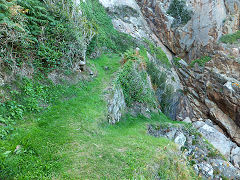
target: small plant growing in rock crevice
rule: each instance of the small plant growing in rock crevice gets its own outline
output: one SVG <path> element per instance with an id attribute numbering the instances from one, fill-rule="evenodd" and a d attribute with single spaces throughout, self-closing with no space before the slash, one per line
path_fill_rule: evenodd
<path id="1" fill-rule="evenodd" d="M 174 21 L 172 25 L 174 26 L 185 25 L 191 18 L 192 11 L 188 10 L 186 6 L 186 2 L 183 0 L 173 0 L 170 5 L 168 10 L 167 13 L 168 14 L 175 18 Z"/>
<path id="2" fill-rule="evenodd" d="M 203 56 L 205 57 L 202 57 L 198 59 L 193 60 L 190 64 L 190 68 L 191 67 L 195 66 L 193 65 L 197 63 L 198 65 L 202 67 L 206 65 L 205 64 L 211 60 L 211 57 L 207 56 Z"/>
<path id="3" fill-rule="evenodd" d="M 146 39 L 143 41 L 145 42 L 147 47 L 148 47 L 149 51 L 153 57 L 154 55 L 156 59 L 159 60 L 164 67 L 168 68 L 168 69 L 172 67 L 172 65 L 169 60 L 167 56 L 161 48 L 162 47 L 157 47 L 154 43 Z"/>
<path id="4" fill-rule="evenodd" d="M 240 38 L 240 30 L 232 34 L 227 34 L 222 36 L 220 39 L 221 42 L 226 43 L 235 44 L 233 43 L 239 42 Z"/>

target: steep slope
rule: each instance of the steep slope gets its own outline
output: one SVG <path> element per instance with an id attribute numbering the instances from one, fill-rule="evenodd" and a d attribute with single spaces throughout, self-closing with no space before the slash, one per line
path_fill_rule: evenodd
<path id="1" fill-rule="evenodd" d="M 172 1 L 168 0 L 149 0 L 145 1 L 137 0 L 137 2 L 141 8 L 144 15 L 151 28 L 156 35 L 163 43 L 166 46 L 176 55 L 186 59 L 189 63 L 193 59 L 198 58 L 209 53 L 213 53 L 216 43 L 223 34 L 233 33 L 239 30 L 240 8 L 240 2 L 237 0 L 209 0 L 203 1 L 199 0 L 193 1 L 189 0 L 183 1 L 176 0 Z"/>
<path id="2" fill-rule="evenodd" d="M 175 89 L 180 89 L 184 92 L 181 96 L 175 92 L 175 96 L 172 97 L 175 114 L 172 118 L 182 121 L 191 122 L 198 128 L 205 137 L 237 167 L 239 167 L 240 160 L 239 149 L 239 137 L 240 131 L 239 127 L 240 111 L 239 85 L 240 71 L 240 64 L 238 63 L 239 53 L 239 44 L 231 45 L 226 45 L 218 42 L 220 38 L 223 34 L 236 32 L 239 28 L 239 1 L 193 1 L 121 1 L 121 3 L 113 1 L 105 1 L 101 0 L 102 4 L 107 8 L 110 15 L 113 19 L 113 23 L 116 29 L 122 32 L 128 33 L 140 39 L 146 37 L 153 40 L 161 47 L 171 60 L 173 55 L 184 58 L 190 65 L 178 58 L 174 59 L 173 63 L 180 80 L 180 82 L 177 76 L 175 83 L 171 82 L 172 77 L 168 76 L 168 82 L 174 85 Z M 207 122 L 218 133 L 222 136 L 217 137 L 209 131 L 205 129 L 201 129 L 204 125 L 208 126 Z M 163 65 L 156 67 L 170 74 L 175 74 L 175 69 L 170 69 L 162 68 Z M 135 12 L 135 14 L 129 13 L 130 10 Z M 218 142 L 224 139 L 223 143 Z"/>

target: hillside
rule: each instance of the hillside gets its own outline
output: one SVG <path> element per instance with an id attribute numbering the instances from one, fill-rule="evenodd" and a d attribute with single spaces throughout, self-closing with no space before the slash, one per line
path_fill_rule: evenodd
<path id="1" fill-rule="evenodd" d="M 240 96 L 239 29 L 240 5 L 237 0 L 216 3 L 208 0 L 206 4 L 177 0 L 169 1 L 109 0 L 0 0 L 0 143 L 0 179 L 187 179 L 240 179 Z M 210 16 L 203 19 L 198 18 L 208 12 Z"/>

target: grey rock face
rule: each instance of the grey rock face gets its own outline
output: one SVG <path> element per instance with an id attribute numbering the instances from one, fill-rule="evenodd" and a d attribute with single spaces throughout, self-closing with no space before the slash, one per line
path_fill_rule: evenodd
<path id="1" fill-rule="evenodd" d="M 183 133 L 179 132 L 181 133 L 178 133 L 175 135 L 174 142 L 179 145 L 180 150 L 182 146 L 183 147 L 186 141 L 186 138 Z"/>
<path id="2" fill-rule="evenodd" d="M 124 113 L 125 109 L 126 109 L 126 105 L 123 92 L 120 86 L 113 86 L 113 87 L 109 89 L 108 100 L 108 117 L 109 123 L 114 124 L 120 121 L 121 118 Z"/>
<path id="3" fill-rule="evenodd" d="M 192 11 L 191 18 L 187 23 L 187 24 L 176 27 L 172 25 L 174 21 L 172 17 L 166 13 L 172 1 L 168 0 L 153 0 L 137 0 L 138 3 L 151 28 L 155 33 L 168 48 L 174 53 L 190 59 L 198 57 L 202 54 L 201 50 L 207 51 L 212 49 L 214 44 L 216 43 L 223 34 L 235 32 L 239 29 L 240 7 L 240 2 L 237 0 L 196 0 L 194 1 L 190 0 L 186 0 L 186 8 Z"/>
<path id="4" fill-rule="evenodd" d="M 232 164 L 226 161 L 218 159 L 215 159 L 211 160 L 211 162 L 212 166 L 217 173 L 218 171 L 220 175 L 220 173 L 225 177 L 231 179 L 237 180 L 240 179 L 240 173 L 239 169 L 235 168 Z"/>
<path id="5" fill-rule="evenodd" d="M 240 169 L 240 147 L 234 147 L 231 152 L 231 160 L 234 166 Z"/>
<path id="6" fill-rule="evenodd" d="M 201 163 L 197 165 L 199 170 L 199 174 L 201 174 L 205 177 L 209 179 L 209 178 L 212 179 L 213 177 L 213 171 L 214 173 L 213 167 L 209 164 L 205 162 L 201 162 Z"/>
<path id="7" fill-rule="evenodd" d="M 223 134 L 217 131 L 217 130 L 210 126 L 206 124 L 205 125 L 201 127 L 198 129 L 200 133 L 202 133 L 207 140 L 217 149 L 226 157 L 230 160 L 230 153 L 232 148 L 234 144 Z"/>

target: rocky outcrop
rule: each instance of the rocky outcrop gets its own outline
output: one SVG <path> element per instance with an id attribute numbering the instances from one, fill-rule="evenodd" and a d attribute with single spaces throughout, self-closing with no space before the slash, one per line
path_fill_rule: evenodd
<path id="1" fill-rule="evenodd" d="M 236 143 L 234 143 L 227 137 L 226 137 L 222 131 L 219 131 L 219 127 L 211 122 L 211 120 L 206 120 L 205 122 L 203 121 L 198 121 L 193 123 L 193 125 L 208 141 L 209 142 L 223 155 L 225 156 L 227 160 L 231 162 L 235 167 L 239 168 L 240 166 L 240 156 L 239 152 L 240 148 L 238 147 Z"/>
<path id="2" fill-rule="evenodd" d="M 237 0 L 222 0 L 218 1 L 214 0 L 197 1 L 186 0 L 186 9 L 192 12 L 190 20 L 185 24 L 180 24 L 174 27 L 174 18 L 166 13 L 172 1 L 170 0 L 125 0 L 121 1 L 115 0 L 99 0 L 107 10 L 112 19 L 115 28 L 134 37 L 140 41 L 144 38 L 151 40 L 161 47 L 168 57 L 172 62 L 172 54 L 187 58 L 188 63 L 183 60 L 179 61 L 180 67 L 167 69 L 156 61 L 155 57 L 148 53 L 149 60 L 154 63 L 158 70 L 167 73 L 167 83 L 173 85 L 175 94 L 172 98 L 171 107 L 171 111 L 168 115 L 173 119 L 187 122 L 197 122 L 199 126 L 198 129 L 235 167 L 239 168 L 240 158 L 238 154 L 240 151 L 238 145 L 240 145 L 240 66 L 239 62 L 240 49 L 236 46 L 229 46 L 216 43 L 223 34 L 235 32 L 239 29 L 240 10 L 240 2 Z M 203 55 L 209 55 L 213 58 L 203 68 L 196 64 L 192 68 L 188 64 L 192 59 Z M 178 94 L 180 89 L 182 93 Z M 139 106 L 138 109 L 144 109 Z M 199 168 L 203 164 L 199 164 Z M 216 167 L 211 165 L 213 169 Z"/>
<path id="3" fill-rule="evenodd" d="M 240 125 L 239 121 L 240 117 L 239 115 L 240 109 L 240 87 L 237 85 L 240 84 L 240 73 L 239 75 L 240 64 L 235 61 L 223 56 L 214 56 L 212 60 L 207 63 L 205 67 L 201 67 L 196 64 L 195 63 L 195 67 L 191 68 L 188 66 L 182 64 L 181 67 L 177 70 L 180 78 L 185 87 L 186 95 L 190 101 L 190 105 L 196 121 L 201 118 L 206 119 L 210 119 L 220 126 L 228 136 L 230 136 L 232 140 L 238 144 L 240 144 Z M 181 120 L 180 116 L 178 120 Z"/>
<path id="4" fill-rule="evenodd" d="M 110 124 L 114 124 L 120 121 L 120 120 L 126 109 L 126 105 L 123 92 L 120 86 L 118 85 L 113 85 L 112 87 L 108 89 L 108 98 L 107 96 L 108 102 L 108 120 Z"/>
<path id="5" fill-rule="evenodd" d="M 148 133 L 156 137 L 164 137 L 169 139 L 175 142 L 179 147 L 181 151 L 182 151 L 186 158 L 193 167 L 197 174 L 201 175 L 205 179 L 220 179 L 221 177 L 225 177 L 231 179 L 240 179 L 240 170 L 233 166 L 231 162 L 224 160 L 220 154 L 205 141 L 195 129 L 187 125 L 175 125 L 166 123 L 168 124 L 156 124 L 148 126 Z M 200 131 L 204 131 L 204 136 L 206 130 L 210 134 L 215 137 L 213 138 L 216 143 L 224 143 L 229 142 L 230 144 L 233 142 L 225 140 L 217 142 L 221 137 L 228 139 L 222 135 L 218 134 L 218 131 L 206 124 L 202 122 L 199 129 Z M 214 143 L 213 140 L 209 142 Z M 232 159 L 234 155 L 231 154 Z M 206 138 L 209 140 L 212 138 Z M 239 157 L 240 155 L 236 155 Z M 220 135 L 219 137 L 216 136 Z"/>
<path id="6" fill-rule="evenodd" d="M 106 9 L 109 15 L 111 16 L 113 25 L 118 31 L 129 34 L 137 40 L 139 44 L 142 44 L 144 39 L 147 39 L 155 43 L 159 47 L 163 50 L 170 62 L 171 62 L 172 58 L 172 54 L 161 42 L 153 32 L 148 25 L 138 5 L 135 0 L 124 0 L 120 1 L 116 0 L 99 0 Z M 171 106 L 169 111 L 169 115 L 174 119 L 176 118 L 176 104 L 178 104 L 179 96 L 178 90 L 182 88 L 179 78 L 174 68 L 167 68 L 162 64 L 160 62 L 153 54 L 148 53 L 148 57 L 150 62 L 154 63 L 154 64 L 160 72 L 163 72 L 167 74 L 166 83 L 170 85 L 174 88 L 173 102 L 170 102 Z M 142 108 L 137 104 L 136 109 L 145 109 L 147 108 Z M 160 94 L 164 93 L 163 90 Z M 160 96 L 159 97 L 161 100 Z"/>
<path id="7" fill-rule="evenodd" d="M 203 55 L 213 50 L 213 46 L 219 39 L 223 34 L 235 32 L 239 29 L 240 9 L 240 2 L 237 0 L 196 0 L 194 1 L 190 0 L 186 0 L 186 9 L 192 12 L 191 14 L 191 18 L 186 24 L 182 24 L 177 26 L 173 26 L 174 18 L 167 13 L 172 1 L 170 0 L 137 0 L 138 3 L 149 25 L 155 34 L 160 38 L 164 45 L 168 47 L 173 53 L 186 58 L 190 60 Z"/>

